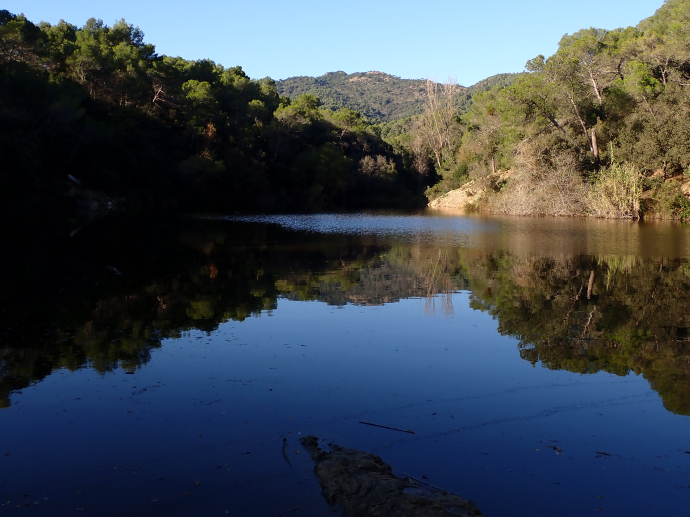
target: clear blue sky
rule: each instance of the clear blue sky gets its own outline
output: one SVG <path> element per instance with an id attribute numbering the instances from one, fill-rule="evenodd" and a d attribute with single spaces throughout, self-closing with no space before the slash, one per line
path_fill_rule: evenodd
<path id="1" fill-rule="evenodd" d="M 80 27 L 90 17 L 99 18 L 109 25 L 122 18 L 144 30 L 146 42 L 155 44 L 158 53 L 193 59 L 209 58 L 226 66 L 240 65 L 253 79 L 268 76 L 278 79 L 300 75 L 321 75 L 330 71 L 342 70 L 348 73 L 376 70 L 408 78 L 429 78 L 443 81 L 450 77 L 467 86 L 496 73 L 522 71 L 525 62 L 539 54 L 551 55 L 564 34 L 590 27 L 610 29 L 632 25 L 653 14 L 664 0 L 581 0 L 577 2 L 558 2 L 554 0 L 470 0 L 351 0 L 342 2 L 305 0 L 286 1 L 190 0 L 149 1 L 137 0 L 102 1 L 98 0 L 5 0 L 0 7 L 16 14 L 23 13 L 33 22 L 46 21 L 55 25 L 61 18 Z"/>

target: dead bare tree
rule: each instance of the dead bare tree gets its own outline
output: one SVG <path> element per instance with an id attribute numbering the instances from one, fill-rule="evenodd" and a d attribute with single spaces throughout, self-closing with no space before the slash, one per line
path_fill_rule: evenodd
<path id="1" fill-rule="evenodd" d="M 425 95 L 424 112 L 419 118 L 415 127 L 415 133 L 421 140 L 426 148 L 431 151 L 438 167 L 442 167 L 444 154 L 451 149 L 452 137 L 455 131 L 455 123 L 456 113 L 455 98 L 460 88 L 455 81 L 450 79 L 445 84 L 437 83 L 427 79 Z"/>

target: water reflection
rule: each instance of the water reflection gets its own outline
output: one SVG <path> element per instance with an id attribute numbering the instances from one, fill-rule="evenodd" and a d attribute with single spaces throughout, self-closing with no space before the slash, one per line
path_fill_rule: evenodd
<path id="1" fill-rule="evenodd" d="M 73 236 L 38 235 L 30 248 L 16 249 L 15 262 L 3 296 L 2 344 L 0 362 L 0 406 L 10 406 L 11 393 L 43 379 L 56 369 L 91 368 L 102 373 L 117 368 L 133 371 L 147 363 L 164 338 L 175 338 L 195 328 L 210 333 L 225 321 L 244 319 L 277 310 L 279 298 L 335 304 L 382 305 L 408 298 L 426 298 L 426 314 L 448 315 L 454 312 L 452 292 L 471 291 L 470 307 L 489 312 L 498 322 L 500 333 L 520 338 L 519 353 L 523 359 L 549 368 L 584 373 L 642 374 L 662 397 L 668 411 L 690 415 L 690 341 L 690 269 L 686 228 L 675 226 L 563 220 L 458 218 L 418 216 L 323 216 L 171 221 L 150 223 L 109 221 Z M 45 246 L 66 251 L 46 255 Z"/>
<path id="2" fill-rule="evenodd" d="M 623 376 L 631 371 L 644 376 L 661 396 L 667 409 L 680 414 L 690 414 L 690 342 L 687 337 L 690 324 L 690 266 L 686 260 L 652 260 L 633 257 L 589 256 L 580 255 L 566 258 L 519 258 L 508 253 L 487 255 L 468 264 L 473 307 L 488 311 L 499 321 L 499 332 L 520 338 L 520 356 L 533 363 L 541 362 L 545 367 L 581 373 L 594 373 L 601 370 Z"/>
<path id="3" fill-rule="evenodd" d="M 432 210 L 422 214 L 402 215 L 381 213 L 363 214 L 320 214 L 304 216 L 229 216 L 222 219 L 275 225 L 299 232 L 361 236 L 376 236 L 412 244 L 424 244 L 445 247 L 462 247 L 467 249 L 508 251 L 516 255 L 541 254 L 564 256 L 579 254 L 668 258 L 690 258 L 690 228 L 684 223 L 635 222 L 618 220 L 591 220 L 563 218 L 498 217 L 472 213 L 457 216 L 446 211 L 438 212 Z"/>

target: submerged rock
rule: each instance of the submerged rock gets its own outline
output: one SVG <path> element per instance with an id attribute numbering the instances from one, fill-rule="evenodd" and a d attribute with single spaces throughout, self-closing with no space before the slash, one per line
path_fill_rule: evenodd
<path id="1" fill-rule="evenodd" d="M 472 502 L 450 493 L 426 487 L 410 479 L 395 476 L 390 465 L 386 464 L 379 456 L 355 449 L 345 448 L 329 443 L 332 451 L 327 452 L 319 448 L 316 436 L 305 436 L 300 441 L 315 463 L 315 472 L 322 488 L 322 492 L 330 504 L 335 505 L 348 517 L 390 516 L 421 517 L 481 516 L 481 513 Z"/>

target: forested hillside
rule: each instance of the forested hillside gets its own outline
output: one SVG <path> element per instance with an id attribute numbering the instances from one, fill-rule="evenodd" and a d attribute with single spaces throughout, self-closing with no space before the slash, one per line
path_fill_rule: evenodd
<path id="1" fill-rule="evenodd" d="M 324 103 L 324 107 L 337 110 L 346 107 L 358 112 L 367 117 L 377 121 L 387 121 L 419 114 L 423 109 L 423 102 L 426 80 L 404 79 L 376 71 L 349 74 L 339 71 L 328 73 L 319 77 L 300 76 L 277 81 L 276 85 L 280 94 L 290 98 L 295 98 L 304 94 L 311 94 L 316 96 Z"/>
<path id="2" fill-rule="evenodd" d="M 446 123 L 445 140 L 435 143 L 430 140 L 418 151 L 436 159 L 436 169 L 444 179 L 427 193 L 432 199 L 473 179 L 475 192 L 488 191 L 477 207 L 503 213 L 637 218 L 650 215 L 678 218 L 690 218 L 690 144 L 690 0 L 667 0 L 655 15 L 636 26 L 611 30 L 591 28 L 565 35 L 560 41 L 558 51 L 551 57 L 537 56 L 526 64 L 527 72 L 511 85 L 474 96 L 471 110 L 460 119 Z M 436 115 L 429 119 L 431 125 L 445 119 Z"/>
<path id="3" fill-rule="evenodd" d="M 456 84 L 404 79 L 378 72 L 350 74 L 335 72 L 317 78 L 299 77 L 279 81 L 249 78 L 240 67 L 227 68 L 209 60 L 192 61 L 158 54 L 139 28 L 121 20 L 111 27 L 92 18 L 81 28 L 66 22 L 34 24 L 23 16 L 0 10 L 0 189 L 3 209 L 27 211 L 81 206 L 177 207 L 226 211 L 303 211 L 392 206 L 422 206 L 424 189 L 430 200 L 471 184 L 472 207 L 501 213 L 636 218 L 650 216 L 690 219 L 690 0 L 667 0 L 655 14 L 636 26 L 611 30 L 590 28 L 563 37 L 554 56 L 537 56 L 526 64 L 526 74 L 499 74 L 467 88 Z"/>
<path id="4" fill-rule="evenodd" d="M 3 161 L 0 182 L 3 209 L 28 211 L 71 206 L 118 206 L 181 207 L 227 211 L 312 210 L 374 206 L 421 206 L 426 179 L 413 170 L 404 156 L 396 152 L 353 110 L 323 110 L 317 97 L 307 95 L 292 99 L 280 96 L 272 79 L 251 80 L 240 67 L 227 68 L 209 60 L 194 61 L 156 54 L 154 45 L 145 42 L 142 30 L 122 20 L 110 26 L 91 18 L 81 28 L 66 22 L 34 24 L 23 16 L 0 10 L 0 155 Z"/>
<path id="5" fill-rule="evenodd" d="M 388 122 L 421 114 L 425 108 L 427 81 L 416 79 L 404 79 L 377 71 L 350 74 L 340 71 L 328 73 L 319 77 L 300 76 L 277 81 L 277 88 L 280 94 L 292 98 L 305 94 L 315 95 L 321 99 L 325 108 L 335 110 L 347 107 L 377 122 Z M 483 80 L 469 88 L 459 87 L 456 100 L 459 111 L 463 113 L 469 109 L 473 95 L 499 86 L 504 87 L 513 83 L 519 74 L 499 74 Z"/>

